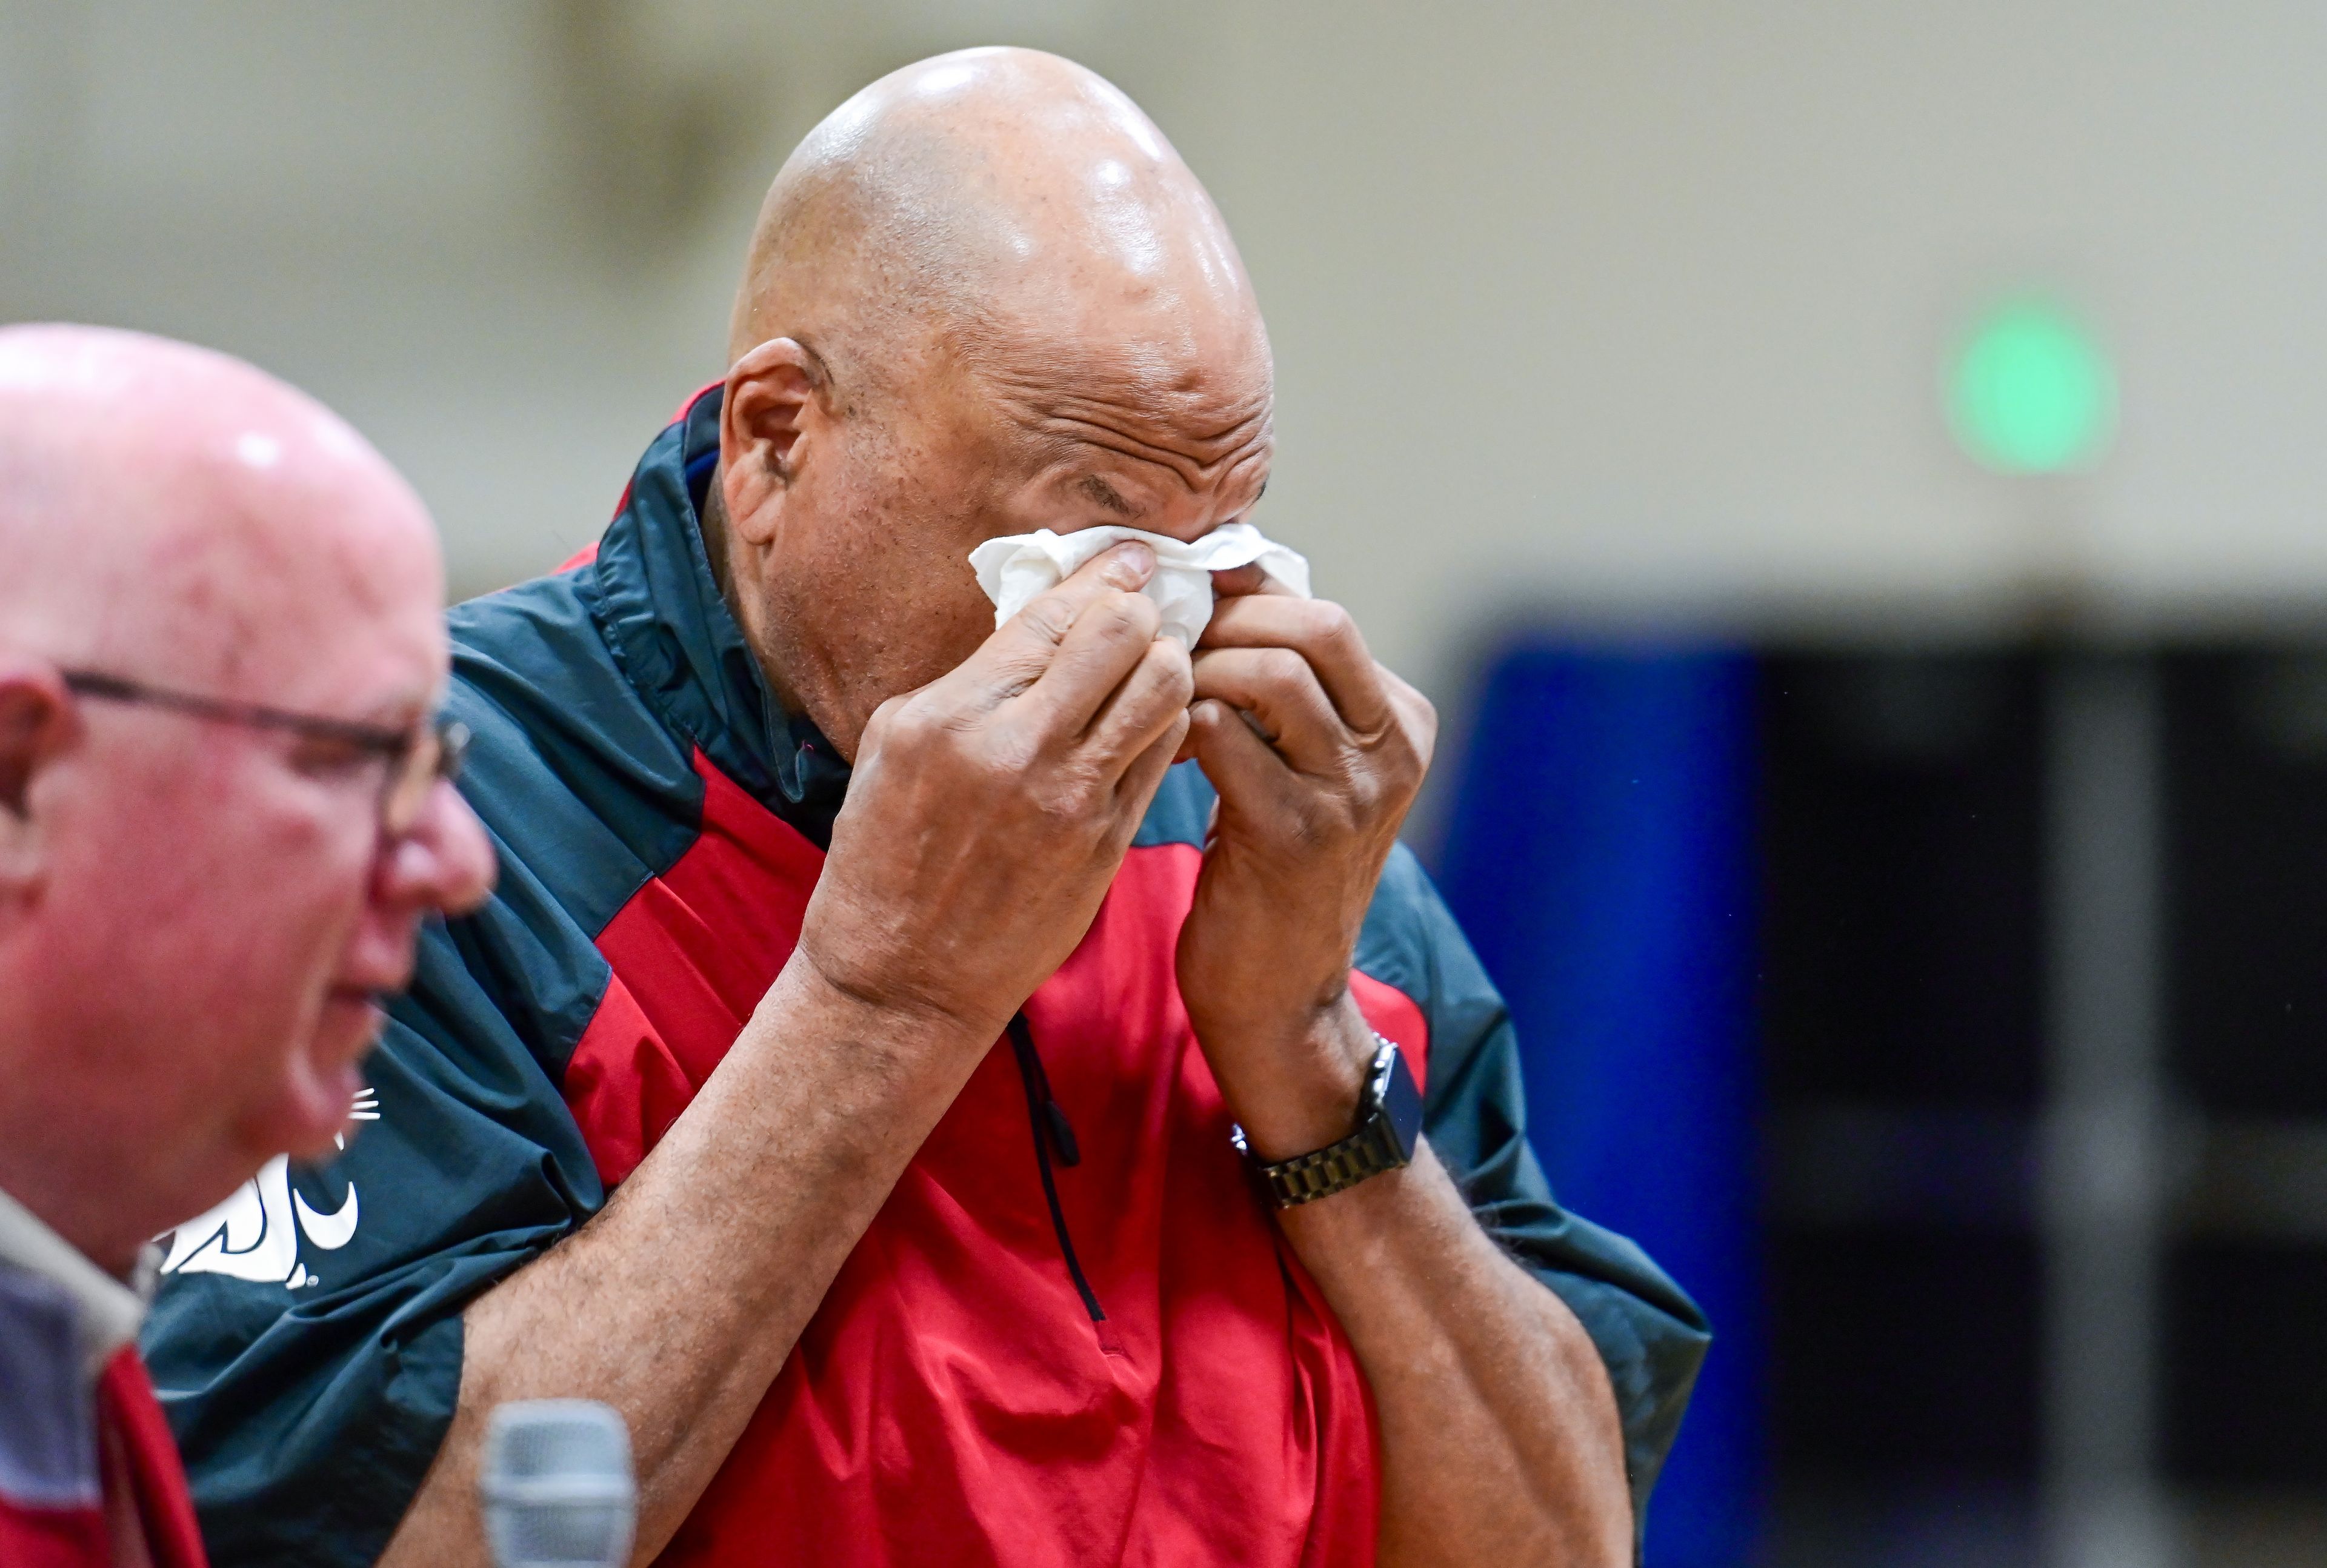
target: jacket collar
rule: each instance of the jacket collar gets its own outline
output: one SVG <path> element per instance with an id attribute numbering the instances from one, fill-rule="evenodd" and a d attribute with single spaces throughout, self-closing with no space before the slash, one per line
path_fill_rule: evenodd
<path id="1" fill-rule="evenodd" d="M 594 563 L 598 618 L 626 677 L 668 725 L 699 749 L 719 770 L 762 804 L 823 847 L 845 793 L 850 770 L 806 717 L 785 714 L 715 583 L 700 535 L 700 509 L 717 460 L 723 387 L 708 387 L 650 445 L 635 472 L 625 503 L 607 530 Z"/>
<path id="2" fill-rule="evenodd" d="M 135 1339 L 145 1315 L 153 1276 L 152 1258 L 142 1258 L 136 1289 L 112 1277 L 5 1191 L 0 1191 L 0 1267 L 12 1266 L 48 1282 L 57 1293 L 70 1302 L 78 1325 L 77 1338 L 84 1358 L 83 1371 L 92 1377 L 120 1348 Z"/>

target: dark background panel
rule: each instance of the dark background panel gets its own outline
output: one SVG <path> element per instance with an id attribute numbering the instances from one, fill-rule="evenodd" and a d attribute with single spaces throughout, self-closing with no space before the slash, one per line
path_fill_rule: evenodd
<path id="1" fill-rule="evenodd" d="M 2169 656 L 2165 661 L 2168 833 L 2169 999 L 2173 1069 L 2182 1092 L 2210 1112 L 2273 1115 L 2327 1114 L 2327 658 L 2318 654 L 2211 650 Z"/>
<path id="2" fill-rule="evenodd" d="M 2037 1452 L 2038 1259 L 2033 1241 L 2024 1235 L 1975 1230 L 1893 1227 L 1780 1233 L 1773 1237 L 1771 1258 L 1774 1435 L 1780 1474 L 1896 1482 L 1943 1473 L 2013 1481 L 2033 1476 Z"/>
<path id="3" fill-rule="evenodd" d="M 2187 1244 L 2172 1255 L 2165 1283 L 2167 1330 L 2167 1445 L 2169 1470 L 2179 1479 L 2210 1485 L 2327 1488 L 2327 1245 Z"/>
<path id="4" fill-rule="evenodd" d="M 2040 1089 L 2040 789 L 2036 665 L 2029 658 L 1970 654 L 1917 657 L 1777 657 L 1763 665 L 1764 845 L 1768 892 L 1762 1016 L 1773 1095 L 2007 1106 L 2032 1104 Z"/>

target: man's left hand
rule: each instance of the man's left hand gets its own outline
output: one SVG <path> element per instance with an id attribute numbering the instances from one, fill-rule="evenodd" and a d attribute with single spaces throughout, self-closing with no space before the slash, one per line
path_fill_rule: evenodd
<path id="1" fill-rule="evenodd" d="M 1219 574 L 1220 599 L 1195 655 L 1192 728 L 1183 751 L 1197 758 L 1220 795 L 1217 820 L 1177 953 L 1177 975 L 1192 1026 L 1250 1146 L 1263 1160 L 1286 1160 L 1350 1135 L 1372 1038 L 1348 990 L 1350 956 L 1381 870 L 1428 766 L 1437 717 L 1425 697 L 1372 659 L 1350 616 L 1337 604 L 1261 592 L 1257 569 Z"/>

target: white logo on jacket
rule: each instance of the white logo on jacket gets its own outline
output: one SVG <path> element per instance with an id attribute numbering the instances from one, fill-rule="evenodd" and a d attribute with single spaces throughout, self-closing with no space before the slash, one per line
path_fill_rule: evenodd
<path id="1" fill-rule="evenodd" d="M 298 1289 L 317 1283 L 299 1258 L 300 1239 L 322 1251 L 339 1250 L 352 1239 L 360 1219 L 359 1196 L 351 1182 L 343 1203 L 333 1212 L 319 1212 L 290 1188 L 286 1156 L 277 1155 L 220 1205 L 174 1230 L 161 1271 L 164 1274 L 213 1274 Z M 350 1115 L 355 1121 L 378 1120 L 377 1091 L 367 1087 L 357 1095 Z"/>

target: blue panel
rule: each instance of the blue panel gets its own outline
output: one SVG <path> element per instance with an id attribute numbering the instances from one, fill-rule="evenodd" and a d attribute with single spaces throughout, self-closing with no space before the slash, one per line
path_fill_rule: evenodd
<path id="1" fill-rule="evenodd" d="M 1752 1558 L 1763 1477 L 1755 1132 L 1760 1096 L 1752 1022 L 1757 902 L 1753 685 L 1750 659 L 1732 649 L 1570 647 L 1520 644 L 1491 665 L 1449 821 L 1440 878 L 1445 895 L 1509 1003 L 1526 1059 L 1532 1141 L 1564 1202 L 1639 1239 L 1707 1310 L 1717 1339 L 1650 1513 L 1646 1548 L 1649 1568 L 1732 1568 Z"/>

